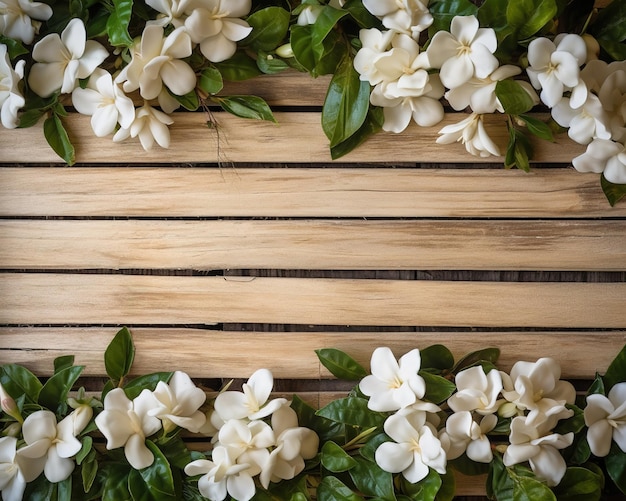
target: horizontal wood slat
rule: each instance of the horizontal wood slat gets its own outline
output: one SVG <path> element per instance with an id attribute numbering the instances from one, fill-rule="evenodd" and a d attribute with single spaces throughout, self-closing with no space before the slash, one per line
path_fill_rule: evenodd
<path id="1" fill-rule="evenodd" d="M 583 174 L 570 169 L 536 169 L 530 173 L 497 169 L 480 169 L 296 168 L 124 168 L 11 168 L 0 168 L 0 216 L 84 216 L 161 217 L 493 217 L 626 217 L 626 203 L 610 208 L 600 188 L 597 174 Z"/>
<path id="2" fill-rule="evenodd" d="M 228 220 L 224 221 L 134 220 L 0 220 L 0 264 L 7 269 L 115 269 L 125 268 L 218 270 L 223 269 L 380 269 L 537 270 L 626 270 L 626 220 L 573 221 L 459 221 L 455 220 L 419 221 L 367 221 L 353 220 L 331 221 L 309 220 L 270 221 Z"/>
<path id="3" fill-rule="evenodd" d="M 626 283 L 546 283 L 374 280 L 231 277 L 169 277 L 165 276 L 36 274 L 7 273 L 0 276 L 0 294 L 5 298 L 0 314 L 0 324 L 98 324 L 103 323 L 126 324 L 208 324 L 225 322 L 344 325 L 438 326 L 614 328 L 626 328 Z"/>
<path id="4" fill-rule="evenodd" d="M 626 343 L 626 331 L 568 332 L 358 332 L 231 332 L 182 328 L 137 328 L 132 329 L 136 350 L 133 373 L 137 375 L 166 370 L 182 370 L 196 378 L 246 378 L 259 368 L 266 367 L 271 369 L 275 378 L 317 379 L 331 377 L 327 370 L 319 365 L 314 349 L 334 347 L 345 351 L 368 369 L 371 353 L 378 346 L 389 345 L 398 357 L 416 347 L 421 349 L 434 344 L 445 344 L 458 359 L 471 351 L 488 347 L 499 347 L 501 351 L 499 369 L 508 371 L 517 360 L 533 361 L 541 357 L 553 357 L 561 363 L 563 377 L 592 379 L 597 371 L 604 371 L 620 348 Z M 0 328 L 0 363 L 19 363 L 44 376 L 52 374 L 54 357 L 75 353 L 77 364 L 86 366 L 85 375 L 106 376 L 103 361 L 104 351 L 116 332 L 115 328 L 23 328 Z"/>
<path id="5" fill-rule="evenodd" d="M 320 113 L 305 112 L 275 113 L 278 124 L 262 121 L 241 119 L 225 113 L 214 113 L 218 128 L 207 126 L 208 115 L 201 112 L 181 112 L 174 115 L 174 124 L 170 126 L 171 142 L 169 149 L 155 148 L 145 153 L 137 140 L 113 143 L 110 137 L 97 138 L 91 129 L 90 117 L 72 114 L 64 122 L 71 140 L 77 145 L 76 157 L 78 162 L 111 163 L 172 162 L 176 163 L 201 162 L 330 162 L 329 142 L 322 130 Z M 503 164 L 503 157 L 472 157 L 461 144 L 436 145 L 439 130 L 446 125 L 459 122 L 465 114 L 447 114 L 442 122 L 432 127 L 419 127 L 412 124 L 403 134 L 381 133 L 369 139 L 366 147 L 358 148 L 341 158 L 342 162 L 374 163 L 427 162 L 470 162 Z M 2 130 L 0 137 L 0 149 L 4 162 L 59 163 L 59 159 L 46 142 L 41 128 L 37 126 L 29 129 Z M 554 143 L 532 140 L 535 147 L 534 162 L 570 162 L 573 157 L 584 152 L 586 148 L 573 142 L 565 135 L 559 135 Z M 506 119 L 502 114 L 485 117 L 485 126 L 493 140 L 504 153 L 508 140 Z"/>

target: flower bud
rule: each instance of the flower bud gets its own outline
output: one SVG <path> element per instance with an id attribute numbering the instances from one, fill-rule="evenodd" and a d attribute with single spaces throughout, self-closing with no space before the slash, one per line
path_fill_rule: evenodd
<path id="1" fill-rule="evenodd" d="M 279 57 L 287 59 L 290 58 L 294 57 L 294 53 L 292 47 L 290 43 L 285 43 L 287 44 L 282 45 L 276 49 L 276 53 Z"/>
<path id="2" fill-rule="evenodd" d="M 18 422 L 14 422 L 8 426 L 3 430 L 3 435 L 18 438 L 21 433 L 22 425 L 22 424 Z"/>
<path id="3" fill-rule="evenodd" d="M 591 34 L 585 33 L 582 37 L 587 49 L 587 55 L 586 62 L 593 60 L 598 59 L 600 52 L 600 46 L 598 42 Z"/>
<path id="4" fill-rule="evenodd" d="M 23 419 L 15 401 L 6 391 L 0 383 L 0 406 L 2 410 L 8 415 L 20 423 L 23 423 Z"/>
<path id="5" fill-rule="evenodd" d="M 499 416 L 503 418 L 507 418 L 512 417 L 518 414 L 516 404 L 510 402 L 506 402 L 499 407 L 497 412 Z"/>
<path id="6" fill-rule="evenodd" d="M 91 420 L 93 416 L 93 409 L 90 405 L 86 404 L 81 404 L 70 414 L 73 426 L 73 433 L 75 437 L 82 432 L 87 426 Z"/>

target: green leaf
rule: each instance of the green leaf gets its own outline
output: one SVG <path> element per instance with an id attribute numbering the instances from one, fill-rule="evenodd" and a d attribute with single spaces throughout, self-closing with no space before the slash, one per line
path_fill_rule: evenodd
<path id="1" fill-rule="evenodd" d="M 565 475 L 557 486 L 553 490 L 559 501 L 595 501 L 601 499 L 602 489 L 602 476 L 593 472 L 586 468 L 576 467 L 571 467 L 566 470 Z"/>
<path id="2" fill-rule="evenodd" d="M 19 121 L 18 128 L 28 128 L 33 126 L 37 124 L 42 117 L 46 114 L 46 110 L 38 109 L 32 109 L 22 112 L 19 116 Z"/>
<path id="3" fill-rule="evenodd" d="M 431 1 L 428 6 L 429 10 L 433 16 L 433 23 L 429 28 L 429 36 L 431 37 L 439 30 L 449 31 L 452 18 L 458 15 L 463 16 L 476 15 L 479 8 L 468 0 L 437 0 Z"/>
<path id="4" fill-rule="evenodd" d="M 427 500 L 434 500 L 442 484 L 442 480 L 439 474 L 432 469 L 429 469 L 429 473 L 425 478 L 414 484 L 410 484 L 406 479 L 402 478 L 403 491 L 410 495 L 412 499 Z"/>
<path id="5" fill-rule="evenodd" d="M 612 441 L 610 452 L 605 458 L 605 464 L 608 475 L 622 493 L 626 494 L 626 453 L 622 451 L 616 443 Z"/>
<path id="6" fill-rule="evenodd" d="M 66 479 L 62 481 L 57 483 L 57 501 L 71 501 L 72 497 L 72 478 L 71 476 Z"/>
<path id="7" fill-rule="evenodd" d="M 296 25 L 291 26 L 290 40 L 291 46 L 294 53 L 294 57 L 297 62 L 310 73 L 314 76 L 317 76 L 315 70 L 317 63 L 312 43 L 312 27 L 309 25 L 302 26 Z"/>
<path id="8" fill-rule="evenodd" d="M 343 449 L 339 445 L 332 441 L 328 441 L 322 446 L 321 455 L 321 462 L 324 467 L 325 468 L 330 471 L 336 473 L 347 471 L 356 466 L 357 464 L 356 460 L 353 458 Z"/>
<path id="9" fill-rule="evenodd" d="M 104 356 L 105 369 L 111 380 L 115 381 L 116 384 L 121 381 L 130 371 L 134 360 L 135 350 L 132 339 L 132 335 L 127 327 L 120 329 L 106 349 Z"/>
<path id="10" fill-rule="evenodd" d="M 564 435 L 570 432 L 577 433 L 583 429 L 585 425 L 583 410 L 576 406 L 567 404 L 566 407 L 574 412 L 574 415 L 564 420 L 560 420 L 554 428 L 553 432 L 559 434 Z"/>
<path id="11" fill-rule="evenodd" d="M 144 389 L 148 389 L 150 391 L 154 391 L 159 381 L 168 382 L 173 373 L 171 372 L 160 372 L 140 376 L 131 380 L 124 388 L 127 397 L 131 400 L 137 397 Z"/>
<path id="12" fill-rule="evenodd" d="M 44 121 L 43 129 L 45 137 L 48 143 L 55 152 L 58 155 L 70 166 L 75 163 L 75 150 L 73 146 L 58 114 L 54 113 Z"/>
<path id="13" fill-rule="evenodd" d="M 385 420 L 385 415 L 381 413 L 370 410 L 367 406 L 367 400 L 357 397 L 347 397 L 333 401 L 317 411 L 317 415 L 339 423 L 366 428 L 377 427 L 382 426 Z"/>
<path id="14" fill-rule="evenodd" d="M 339 440 L 343 435 L 343 426 L 339 423 L 330 420 L 317 415 L 315 409 L 307 404 L 299 397 L 295 395 L 290 406 L 297 412 L 299 426 L 307 427 L 316 432 L 320 439 L 321 443 L 331 440 Z"/>
<path id="15" fill-rule="evenodd" d="M 129 478 L 129 486 L 131 493 L 136 501 L 139 499 L 135 495 L 132 484 L 136 487 L 141 486 L 142 493 L 150 493 L 155 501 L 159 501 L 168 499 L 176 499 L 176 495 L 172 471 L 168 460 L 158 447 L 151 441 L 147 439 L 146 444 L 154 456 L 154 462 L 149 466 L 140 470 L 133 470 L 139 474 L 139 478 L 143 481 L 143 486 L 132 474 Z M 143 499 L 151 499 L 149 498 L 140 498 Z"/>
<path id="16" fill-rule="evenodd" d="M 464 369 L 474 366 L 482 362 L 488 362 L 494 364 L 496 363 L 500 355 L 500 350 L 497 348 L 486 348 L 469 353 L 460 359 L 453 368 L 453 372 L 457 373 Z"/>
<path id="17" fill-rule="evenodd" d="M 216 97 L 214 98 L 224 110 L 229 112 L 234 115 L 243 118 L 252 119 L 265 120 L 277 123 L 268 104 L 261 97 L 255 96 L 241 96 Z"/>
<path id="18" fill-rule="evenodd" d="M 290 13 L 281 7 L 272 6 L 257 11 L 250 15 L 247 19 L 248 24 L 254 29 L 241 43 L 249 46 L 256 50 L 264 50 L 269 51 L 274 49 L 283 43 L 289 29 Z"/>
<path id="19" fill-rule="evenodd" d="M 317 488 L 317 501 L 364 501 L 364 498 L 358 495 L 336 477 L 328 476 L 323 478 Z"/>
<path id="20" fill-rule="evenodd" d="M 12 60 L 22 55 L 30 53 L 30 51 L 24 47 L 21 42 L 18 41 L 0 34 L 0 44 L 6 45 L 8 54 L 10 59 Z"/>
<path id="21" fill-rule="evenodd" d="M 76 454 L 75 459 L 77 464 L 80 465 L 87 457 L 92 451 L 93 442 L 93 438 L 90 435 L 84 436 L 81 442 L 82 443 L 81 450 Z"/>
<path id="22" fill-rule="evenodd" d="M 362 144 L 366 140 L 371 136 L 379 132 L 382 128 L 384 121 L 383 111 L 382 108 L 376 107 L 370 107 L 370 108 L 363 124 L 354 134 L 344 141 L 335 146 L 330 149 L 332 158 L 335 159 L 340 158 Z"/>
<path id="23" fill-rule="evenodd" d="M 256 60 L 258 68 L 265 74 L 274 74 L 282 72 L 290 67 L 287 61 L 268 53 L 264 51 L 259 50 L 257 53 L 257 60 Z"/>
<path id="24" fill-rule="evenodd" d="M 455 498 L 456 488 L 456 480 L 454 474 L 449 471 L 446 474 L 440 475 L 441 481 L 441 486 L 437 492 L 435 499 L 435 501 L 451 501 Z"/>
<path id="25" fill-rule="evenodd" d="M 348 471 L 358 491 L 370 496 L 374 496 L 378 499 L 392 501 L 397 500 L 394 493 L 393 478 L 392 474 L 383 470 L 374 462 L 369 461 L 362 457 L 358 456 L 355 458 L 357 465 Z"/>
<path id="26" fill-rule="evenodd" d="M 528 93 L 517 81 L 510 79 L 506 79 L 497 82 L 495 91 L 496 96 L 503 106 L 505 113 L 516 115 L 522 114 L 532 109 L 534 104 L 532 99 Z"/>
<path id="27" fill-rule="evenodd" d="M 531 116 L 522 114 L 518 116 L 526 125 L 528 130 L 534 135 L 544 140 L 547 140 L 553 142 L 554 138 L 552 131 L 548 124 L 543 121 Z"/>
<path id="28" fill-rule="evenodd" d="M 525 466 L 517 465 L 506 468 L 499 456 L 495 456 L 491 463 L 487 483 L 487 493 L 490 498 L 503 499 L 510 499 L 516 501 L 534 501 L 538 500 L 547 501 L 556 501 L 556 497 L 552 491 L 547 485 L 536 479 L 531 470 Z"/>
<path id="29" fill-rule="evenodd" d="M 615 184 L 610 182 L 601 174 L 601 187 L 607 199 L 611 206 L 615 206 L 620 200 L 626 196 L 626 184 Z"/>
<path id="30" fill-rule="evenodd" d="M 113 9 L 106 24 L 106 29 L 111 45 L 129 47 L 133 44 L 133 40 L 128 31 L 128 26 L 132 16 L 133 0 L 112 0 L 113 5 Z"/>
<path id="31" fill-rule="evenodd" d="M 440 376 L 428 373 L 424 371 L 420 371 L 419 374 L 424 380 L 426 384 L 426 392 L 424 396 L 424 399 L 434 403 L 438 404 L 448 399 L 453 394 L 456 389 L 456 387 L 454 383 Z"/>
<path id="32" fill-rule="evenodd" d="M 625 345 L 610 364 L 603 377 L 604 384 L 607 394 L 615 384 L 626 381 L 626 345 Z"/>
<path id="33" fill-rule="evenodd" d="M 385 433 L 374 433 L 360 449 L 361 456 L 370 461 L 375 461 L 375 451 L 381 444 L 391 440 Z"/>
<path id="34" fill-rule="evenodd" d="M 622 61 L 626 59 L 626 44 L 623 42 L 616 42 L 609 40 L 599 39 L 598 41 L 602 49 L 612 58 L 617 61 Z"/>
<path id="35" fill-rule="evenodd" d="M 209 95 L 216 94 L 222 90 L 223 86 L 223 80 L 222 76 L 220 72 L 217 68 L 213 67 L 208 67 L 203 70 L 200 74 L 198 81 L 198 87 Z"/>
<path id="36" fill-rule="evenodd" d="M 557 6 L 554 0 L 516 0 L 513 2 L 509 2 L 507 8 L 507 18 L 509 25 L 517 30 L 520 39 L 527 39 L 542 29 L 547 24 L 553 20 L 557 13 Z"/>
<path id="37" fill-rule="evenodd" d="M 83 485 L 83 489 L 85 493 L 90 491 L 93 485 L 97 475 L 98 469 L 98 462 L 94 459 L 93 461 L 89 461 L 85 462 L 81 465 L 81 476 Z"/>
<path id="38" fill-rule="evenodd" d="M 38 402 L 43 406 L 56 412 L 58 406 L 65 403 L 69 392 L 82 373 L 84 366 L 71 366 L 54 374 L 43 386 L 39 394 Z"/>
<path id="39" fill-rule="evenodd" d="M 30 501 L 57 501 L 57 484 L 49 482 L 44 475 L 40 475 L 33 481 L 27 483 L 22 499 Z"/>
<path id="40" fill-rule="evenodd" d="M 42 384 L 36 376 L 26 368 L 16 364 L 6 364 L 1 366 L 0 377 L 0 382 L 8 394 L 16 400 L 24 395 L 27 403 L 37 403 L 40 392 L 42 388 Z"/>
<path id="41" fill-rule="evenodd" d="M 505 167 L 508 168 L 516 167 L 526 172 L 530 172 L 530 158 L 532 158 L 533 152 L 533 148 L 525 134 L 521 131 L 517 129 L 512 125 L 509 125 L 509 133 L 510 137 L 509 142 L 505 156 Z"/>
<path id="42" fill-rule="evenodd" d="M 596 38 L 616 42 L 620 42 L 626 39 L 626 2 L 618 0 L 614 0 L 600 11 L 590 27 L 589 30 Z"/>
<path id="43" fill-rule="evenodd" d="M 340 379 L 351 380 L 359 380 L 367 375 L 367 371 L 357 362 L 351 357 L 342 351 L 333 348 L 315 350 L 319 360 L 334 376 Z"/>
<path id="44" fill-rule="evenodd" d="M 102 501 L 133 501 L 128 488 L 130 467 L 123 464 L 113 464 L 109 463 L 98 469 L 98 476 L 103 478 L 103 488 Z"/>
<path id="45" fill-rule="evenodd" d="M 468 458 L 466 454 L 464 454 L 459 457 L 448 461 L 448 466 L 457 471 L 465 475 L 471 476 L 478 475 L 487 474 L 489 470 L 489 463 L 479 463 L 472 460 Z"/>
<path id="46" fill-rule="evenodd" d="M 420 351 L 421 361 L 421 368 L 424 369 L 431 369 L 429 368 L 444 370 L 453 368 L 454 362 L 454 357 L 448 348 L 440 344 L 428 346 Z"/>
<path id="47" fill-rule="evenodd" d="M 171 96 L 175 98 L 184 108 L 190 111 L 194 111 L 198 109 L 200 105 L 199 97 L 194 89 L 188 93 L 183 96 L 180 96 L 169 92 Z"/>
<path id="48" fill-rule="evenodd" d="M 65 355 L 67 356 L 62 356 L 55 358 L 54 362 L 54 373 L 57 373 L 64 369 L 71 367 L 74 363 L 75 357 L 74 355 Z"/>
<path id="49" fill-rule="evenodd" d="M 256 77 L 262 74 L 257 65 L 256 60 L 251 57 L 242 51 L 238 51 L 233 57 L 225 61 L 214 64 L 225 80 L 230 81 L 241 81 Z"/>
<path id="50" fill-rule="evenodd" d="M 345 58 L 337 69 L 331 80 L 325 100 L 322 112 L 322 127 L 329 140 L 331 148 L 341 143 L 356 133 L 365 121 L 369 108 L 370 86 L 368 82 L 360 81 L 358 72 L 354 69 L 351 58 Z"/>
<path id="51" fill-rule="evenodd" d="M 380 20 L 366 9 L 361 0 L 348 0 L 343 4 L 343 9 L 349 12 L 350 16 L 356 21 L 360 28 L 367 29 L 377 27 L 382 29 Z"/>

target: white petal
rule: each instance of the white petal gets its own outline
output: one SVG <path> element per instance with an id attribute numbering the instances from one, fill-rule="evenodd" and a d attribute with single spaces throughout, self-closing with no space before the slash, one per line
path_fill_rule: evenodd
<path id="1" fill-rule="evenodd" d="M 451 89 L 459 86 L 470 80 L 474 74 L 474 65 L 468 55 L 461 55 L 446 60 L 441 67 L 440 74 L 441 81 L 446 87 Z"/>
<path id="2" fill-rule="evenodd" d="M 86 30 L 82 20 L 74 17 L 67 25 L 60 36 L 63 43 L 67 48 L 71 54 L 73 58 L 78 59 L 82 57 L 85 50 L 86 38 Z"/>
<path id="3" fill-rule="evenodd" d="M 482 437 L 479 439 L 473 441 L 469 443 L 466 451 L 468 458 L 476 462 L 485 463 L 490 463 L 493 458 L 493 455 L 491 449 L 491 445 L 487 437 Z"/>
<path id="4" fill-rule="evenodd" d="M 35 63 L 31 68 L 29 75 L 28 82 L 31 89 L 38 95 L 44 98 L 48 97 L 61 88 L 63 81 L 65 69 L 65 63 L 61 62 L 55 63 Z"/>
<path id="5" fill-rule="evenodd" d="M 64 56 L 69 56 L 66 48 L 63 44 L 59 35 L 54 33 L 48 35 L 38 42 L 35 45 L 32 52 L 32 56 L 35 61 L 42 63 L 47 63 L 60 62 L 64 60 Z"/>
<path id="6" fill-rule="evenodd" d="M 93 40 L 88 40 L 86 43 L 86 47 L 83 56 L 79 59 L 80 63 L 77 75 L 81 79 L 89 77 L 95 70 L 109 55 L 105 47 Z"/>
<path id="7" fill-rule="evenodd" d="M 444 117 L 444 110 L 440 101 L 429 97 L 418 97 L 412 99 L 411 103 L 413 111 L 412 114 L 413 120 L 419 125 L 425 127 L 433 126 L 440 122 Z M 413 388 L 419 398 L 423 397 L 425 390 L 425 385 L 424 388 L 419 390 Z M 419 380 L 423 382 L 423 378 L 419 377 Z"/>
<path id="8" fill-rule="evenodd" d="M 146 446 L 144 437 L 136 434 L 131 435 L 124 448 L 126 457 L 131 466 L 137 470 L 145 468 L 151 465 L 154 461 L 154 457 L 151 451 Z"/>
<path id="9" fill-rule="evenodd" d="M 421 459 L 417 454 L 414 454 L 414 459 L 407 469 L 402 472 L 404 477 L 411 483 L 416 483 L 423 479 L 428 475 L 429 471 L 428 467 Z"/>
<path id="10" fill-rule="evenodd" d="M 184 27 L 179 27 L 172 32 L 164 41 L 162 47 L 161 54 L 177 59 L 182 59 L 190 56 L 192 51 L 192 46 L 191 39 L 188 32 L 186 31 Z"/>
<path id="11" fill-rule="evenodd" d="M 91 121 L 92 129 L 97 137 L 104 137 L 114 132 L 116 126 L 117 126 L 119 114 L 117 109 L 113 104 L 105 106 L 102 106 L 97 109 L 93 115 Z"/>
<path id="12" fill-rule="evenodd" d="M 445 31 L 438 31 L 433 37 L 427 50 L 428 58 L 433 68 L 440 68 L 449 59 L 455 56 L 459 45 L 458 41 L 449 33 Z"/>
<path id="13" fill-rule="evenodd" d="M 479 24 L 478 19 L 474 16 L 456 16 L 451 20 L 450 32 L 462 45 L 470 45 L 477 33 L 479 28 Z"/>
<path id="14" fill-rule="evenodd" d="M 618 156 L 614 156 L 608 160 L 606 167 L 604 171 L 604 177 L 610 182 L 617 184 L 626 184 L 626 164 L 622 162 Z"/>
<path id="15" fill-rule="evenodd" d="M 60 482 L 68 478 L 74 470 L 75 464 L 73 460 L 59 456 L 56 446 L 52 446 L 48 452 L 47 460 L 44 469 L 45 476 L 50 482 L 55 483 Z"/>
<path id="16" fill-rule="evenodd" d="M 203 55 L 211 62 L 221 62 L 227 60 L 235 54 L 237 47 L 236 43 L 228 39 L 221 33 L 200 42 L 200 49 Z"/>
<path id="17" fill-rule="evenodd" d="M 9 483 L 7 486 L 2 489 L 2 497 L 4 501 L 22 501 L 23 496 L 26 486 L 26 481 L 23 474 L 19 470 L 18 472 Z"/>
<path id="18" fill-rule="evenodd" d="M 256 491 L 254 481 L 249 474 L 241 473 L 238 475 L 228 477 L 226 483 L 228 492 L 231 496 L 239 501 L 249 501 L 254 495 Z"/>
<path id="19" fill-rule="evenodd" d="M 587 58 L 587 50 L 585 42 L 581 36 L 574 34 L 567 34 L 558 42 L 557 49 L 559 51 L 565 51 L 573 55 L 576 60 L 578 65 L 580 66 L 584 64 Z"/>
<path id="20" fill-rule="evenodd" d="M 413 461 L 413 454 L 408 444 L 404 443 L 385 442 L 376 449 L 375 456 L 376 463 L 384 470 L 391 473 L 398 473 L 403 471 L 409 467 Z"/>
<path id="21" fill-rule="evenodd" d="M 79 87 L 72 92 L 72 103 L 73 105 L 79 113 L 87 115 L 93 115 L 100 105 L 102 101 L 102 97 L 100 93 L 92 89 L 88 88 L 83 89 Z"/>
<path id="22" fill-rule="evenodd" d="M 580 69 L 574 56 L 565 52 L 557 51 L 553 53 L 551 58 L 552 64 L 556 65 L 555 73 L 560 81 L 570 87 L 575 87 L 579 82 Z"/>
<path id="23" fill-rule="evenodd" d="M 550 55 L 556 50 L 556 46 L 552 41 L 544 37 L 540 37 L 531 41 L 528 47 L 528 60 L 531 67 L 536 70 L 547 68 L 550 63 Z"/>
<path id="24" fill-rule="evenodd" d="M 486 78 L 498 67 L 499 63 L 495 56 L 492 53 L 484 44 L 473 44 L 471 49 L 470 58 L 474 66 L 474 74 L 479 78 Z"/>
<path id="25" fill-rule="evenodd" d="M 212 461 L 200 459 L 201 460 L 195 460 L 187 464 L 184 469 L 185 473 L 190 476 L 194 476 L 208 473 L 210 471 L 216 466 Z"/>
<path id="26" fill-rule="evenodd" d="M 178 60 L 173 60 L 163 65 L 161 69 L 160 75 L 163 80 L 163 83 L 175 94 L 181 96 L 186 94 L 194 90 L 196 86 L 196 75 L 189 65 L 182 61 Z"/>
<path id="27" fill-rule="evenodd" d="M 242 40 L 248 36 L 252 31 L 252 27 L 250 27 L 248 23 L 240 19 L 231 18 L 224 20 L 222 30 L 222 34 L 228 39 L 234 42 Z"/>
<path id="28" fill-rule="evenodd" d="M 42 439 L 52 440 L 56 438 L 57 432 L 56 426 L 57 426 L 56 416 L 51 411 L 45 410 L 41 410 L 29 415 L 24 421 L 22 428 L 22 432 L 25 442 L 30 445 L 31 444 Z"/>
<path id="29" fill-rule="evenodd" d="M 79 452 L 82 446 L 81 442 L 74 436 L 74 425 L 73 416 L 70 414 L 57 424 L 57 434 L 56 453 L 63 458 L 68 458 L 73 456 Z"/>
<path id="30" fill-rule="evenodd" d="M 535 473 L 540 478 L 545 479 L 548 486 L 556 486 L 564 476 L 567 467 L 564 459 L 556 449 L 549 447 L 545 447 L 541 449 L 540 453 L 529 459 L 531 467 Z"/>

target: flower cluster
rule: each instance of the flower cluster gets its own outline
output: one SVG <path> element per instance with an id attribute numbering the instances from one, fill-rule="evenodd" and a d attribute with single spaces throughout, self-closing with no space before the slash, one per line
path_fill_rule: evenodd
<path id="1" fill-rule="evenodd" d="M 601 499 L 605 483 L 625 492 L 626 414 L 625 346 L 603 376 L 598 376 L 585 399 L 577 397 L 572 384 L 561 380 L 559 364 L 551 358 L 516 362 L 508 373 L 495 368 L 499 351 L 493 347 L 471 353 L 455 363 L 450 351 L 442 345 L 412 350 L 397 360 L 389 347 L 378 348 L 372 353 L 370 374 L 350 356 L 336 349 L 317 349 L 318 360 L 337 376 L 358 382 L 346 397 L 334 400 L 317 411 L 298 399 L 272 398 L 274 379 L 269 369 L 258 369 L 237 392 L 228 388 L 207 393 L 182 372 L 164 372 L 129 378 L 134 352 L 130 330 L 121 329 L 105 351 L 105 366 L 110 379 L 99 397 L 72 390 L 83 369 L 68 356 L 55 359 L 55 373 L 44 383 L 22 366 L 11 364 L 0 365 L 0 490 L 3 501 L 49 498 L 72 499 L 208 499 L 212 501 L 266 499 L 393 499 L 397 498 L 451 499 L 454 493 L 453 469 L 468 474 L 487 473 L 487 491 L 499 501 L 525 496 L 531 499 L 568 499 L 579 494 L 578 482 L 584 484 L 586 499 Z M 103 436 L 106 443 L 96 446 Z"/>

